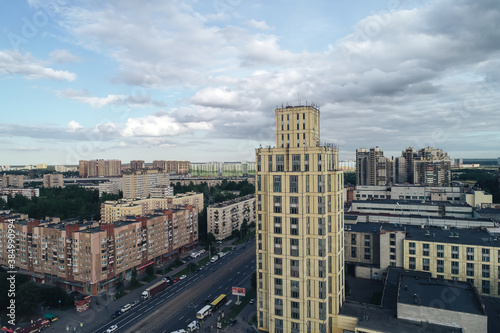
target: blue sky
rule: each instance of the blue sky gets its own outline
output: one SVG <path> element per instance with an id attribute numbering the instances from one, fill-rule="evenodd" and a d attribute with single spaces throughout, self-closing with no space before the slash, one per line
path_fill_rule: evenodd
<path id="1" fill-rule="evenodd" d="M 389 156 L 398 154 L 407 147 L 433 146 L 447 151 L 452 158 L 467 157 L 495 158 L 500 156 L 500 83 L 500 3 L 496 1 L 437 0 L 433 1 L 262 1 L 232 0 L 138 1 L 0 0 L 0 97 L 0 165 L 37 164 L 76 164 L 80 159 L 117 158 L 126 163 L 131 160 L 179 159 L 196 162 L 254 160 L 254 147 L 274 144 L 274 111 L 277 105 L 314 103 L 321 108 L 321 140 L 339 144 L 342 159 L 354 158 L 356 148 L 378 146 Z"/>

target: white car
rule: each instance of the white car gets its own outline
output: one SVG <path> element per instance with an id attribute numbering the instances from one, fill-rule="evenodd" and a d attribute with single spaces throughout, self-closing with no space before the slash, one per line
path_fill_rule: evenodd
<path id="1" fill-rule="evenodd" d="M 186 275 L 182 275 L 178 278 L 181 280 L 186 278 Z"/>
<path id="2" fill-rule="evenodd" d="M 118 327 L 117 325 L 113 325 L 107 329 L 106 332 L 106 333 L 110 333 L 115 331 L 119 328 Z"/>
<path id="3" fill-rule="evenodd" d="M 130 309 L 132 307 L 131 304 L 127 304 L 121 307 L 121 312 L 124 313 Z"/>

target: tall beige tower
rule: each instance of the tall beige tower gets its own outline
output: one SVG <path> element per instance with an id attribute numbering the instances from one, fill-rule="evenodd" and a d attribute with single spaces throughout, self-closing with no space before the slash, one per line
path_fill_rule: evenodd
<path id="1" fill-rule="evenodd" d="M 256 150 L 257 260 L 257 306 L 258 328 L 268 332 L 330 332 L 336 325 L 338 312 L 345 298 L 344 283 L 343 173 L 338 168 L 338 149 L 331 144 L 320 145 L 319 132 L 319 109 L 309 106 L 276 108 L 276 148 L 260 148 Z"/>

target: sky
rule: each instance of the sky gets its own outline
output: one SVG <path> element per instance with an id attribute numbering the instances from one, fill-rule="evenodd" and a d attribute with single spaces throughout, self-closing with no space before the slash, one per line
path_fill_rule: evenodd
<path id="1" fill-rule="evenodd" d="M 500 3 L 496 0 L 355 0 L 351 1 L 259 0 L 130 0 L 110 1 L 30 0 L 24 1 L 0 0 L 0 165 L 49 164 L 75 165 L 80 160 L 98 159 L 143 160 L 188 160 L 192 162 L 225 161 L 255 161 L 255 147 L 275 145 L 275 108 L 284 105 L 316 105 L 320 110 L 321 142 L 338 144 L 341 159 L 354 159 L 356 148 L 379 146 L 387 157 L 399 156 L 406 147 L 422 148 L 429 146 L 443 149 L 453 158 L 497 158 L 500 154 Z"/>

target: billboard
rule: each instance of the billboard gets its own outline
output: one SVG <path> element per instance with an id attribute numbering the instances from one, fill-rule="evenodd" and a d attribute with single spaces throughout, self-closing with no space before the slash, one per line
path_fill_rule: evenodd
<path id="1" fill-rule="evenodd" d="M 232 295 L 243 296 L 245 296 L 245 288 L 236 287 L 232 287 Z"/>

